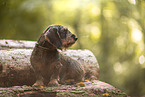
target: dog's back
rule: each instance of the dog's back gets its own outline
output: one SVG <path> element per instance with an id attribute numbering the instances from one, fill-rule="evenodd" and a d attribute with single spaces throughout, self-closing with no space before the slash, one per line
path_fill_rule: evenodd
<path id="1" fill-rule="evenodd" d="M 83 74 L 85 74 L 83 66 L 77 61 L 68 56 L 64 55 L 60 53 L 60 60 L 63 65 L 60 71 L 60 75 L 59 73 L 60 79 L 60 83 L 64 83 L 66 84 L 69 83 L 67 84 L 72 83 L 76 83 L 84 80 L 85 75 Z"/>

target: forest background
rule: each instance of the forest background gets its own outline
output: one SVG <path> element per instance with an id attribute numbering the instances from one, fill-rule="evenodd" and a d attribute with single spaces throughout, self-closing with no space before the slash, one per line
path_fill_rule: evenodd
<path id="1" fill-rule="evenodd" d="M 59 24 L 68 27 L 71 31 L 76 34 L 79 38 L 77 42 L 71 49 L 88 49 L 92 51 L 96 57 L 99 63 L 100 67 L 100 80 L 109 83 L 125 92 L 129 95 L 138 96 L 145 95 L 145 0 L 0 0 L 0 39 L 25 40 L 36 41 L 40 35 L 48 25 L 55 24 Z"/>

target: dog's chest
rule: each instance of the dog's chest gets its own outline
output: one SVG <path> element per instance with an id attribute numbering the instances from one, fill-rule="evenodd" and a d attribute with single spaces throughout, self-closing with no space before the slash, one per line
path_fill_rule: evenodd
<path id="1" fill-rule="evenodd" d="M 44 64 L 51 64 L 55 62 L 58 62 L 59 60 L 59 53 L 56 51 L 46 51 L 48 52 L 43 52 L 42 56 L 42 60 Z"/>

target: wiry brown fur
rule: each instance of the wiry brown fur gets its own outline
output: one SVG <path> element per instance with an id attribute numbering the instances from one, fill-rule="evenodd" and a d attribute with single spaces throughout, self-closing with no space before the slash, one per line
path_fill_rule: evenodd
<path id="1" fill-rule="evenodd" d="M 31 55 L 30 61 L 36 74 L 37 81 L 36 82 L 34 85 L 45 85 L 54 86 L 58 86 L 59 83 L 66 84 L 64 83 L 78 82 L 84 80 L 84 70 L 80 63 L 67 56 L 60 54 L 58 50 L 56 49 L 60 49 L 67 48 L 74 44 L 77 39 L 75 35 L 71 33 L 68 29 L 62 26 L 58 25 L 50 25 L 42 34 L 38 40 L 36 45 Z"/>
<path id="2" fill-rule="evenodd" d="M 69 84 L 82 81 L 84 80 L 84 70 L 83 66 L 80 66 L 82 65 L 75 60 L 68 56 L 61 54 L 60 53 L 60 58 L 61 62 L 63 65 L 60 71 L 59 78 L 60 76 L 60 83 L 65 84 Z"/>

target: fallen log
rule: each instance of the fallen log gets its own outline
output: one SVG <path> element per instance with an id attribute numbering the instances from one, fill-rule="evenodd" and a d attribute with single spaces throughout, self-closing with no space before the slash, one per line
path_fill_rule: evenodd
<path id="1" fill-rule="evenodd" d="M 7 88 L 0 88 L 0 97 L 42 97 L 43 94 L 43 97 L 128 97 L 127 94 L 112 86 L 104 82 L 102 82 L 98 80 L 92 80 L 94 81 L 89 81 L 78 83 L 80 84 L 76 86 L 72 85 L 61 85 L 57 87 L 39 87 L 23 86 L 15 86 Z"/>
<path id="2" fill-rule="evenodd" d="M 0 49 L 5 49 L 18 48 L 26 49 L 30 49 L 34 48 L 36 41 L 31 41 L 17 40 L 0 40 Z"/>
<path id="3" fill-rule="evenodd" d="M 6 86 L 23 85 L 32 85 L 35 81 L 36 80 L 35 75 L 32 69 L 30 62 L 30 57 L 32 50 L 33 49 L 8 49 L 4 50 L 0 50 L 0 86 Z M 98 73 L 97 78 L 99 78 L 99 66 L 97 61 L 94 55 L 88 50 L 68 50 L 66 51 L 60 52 L 71 57 L 79 61 L 84 66 L 86 71 L 89 70 L 94 70 Z"/>
<path id="4" fill-rule="evenodd" d="M 32 50 L 35 45 L 36 41 L 31 41 L 13 40 L 0 40 L 0 76 L 0 86 L 6 86 L 23 85 L 32 85 L 36 80 L 35 75 L 32 69 L 32 67 L 30 63 L 30 57 Z M 85 71 L 90 71 L 95 72 L 93 71 L 97 72 L 97 73 L 96 77 L 99 78 L 99 65 L 95 57 L 91 51 L 87 50 L 67 50 L 65 51 L 60 51 L 60 52 L 73 58 L 76 60 L 77 60 L 85 67 Z M 26 49 L 23 49 L 24 48 Z"/>

